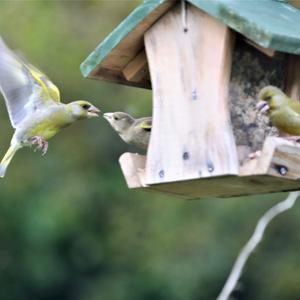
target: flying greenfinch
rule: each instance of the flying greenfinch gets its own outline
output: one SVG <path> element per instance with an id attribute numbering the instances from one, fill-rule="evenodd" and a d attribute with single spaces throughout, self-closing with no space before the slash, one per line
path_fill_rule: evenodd
<path id="1" fill-rule="evenodd" d="M 277 127 L 280 132 L 289 134 L 296 137 L 287 137 L 288 139 L 295 140 L 299 141 L 300 131 L 300 102 L 290 98 L 283 92 L 279 88 L 272 86 L 265 87 L 259 92 L 258 97 L 259 101 L 257 105 L 259 111 L 267 113 L 273 126 Z"/>
<path id="2" fill-rule="evenodd" d="M 48 148 L 48 140 L 58 133 L 61 129 L 70 125 L 75 121 L 98 116 L 100 110 L 87 101 L 80 100 L 66 104 L 60 103 L 60 94 L 58 88 L 50 81 L 46 75 L 33 66 L 21 59 L 16 55 L 5 45 L 4 41 L 0 38 L 0 90 L 4 97 L 10 120 L 12 125 L 15 130 L 10 146 L 0 164 L 0 177 L 4 177 L 8 166 L 16 152 L 23 147 L 34 145 L 45 154 Z"/>
<path id="3" fill-rule="evenodd" d="M 136 146 L 142 149 L 147 149 L 149 142 L 152 124 L 152 117 L 147 117 L 136 119 L 126 113 L 122 112 L 115 112 L 111 113 L 106 113 L 102 116 L 109 122 L 112 127 L 126 143 Z"/>

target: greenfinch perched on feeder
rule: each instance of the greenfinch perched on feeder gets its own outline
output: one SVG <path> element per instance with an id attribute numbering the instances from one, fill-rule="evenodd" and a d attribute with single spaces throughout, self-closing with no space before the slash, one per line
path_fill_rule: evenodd
<path id="1" fill-rule="evenodd" d="M 283 92 L 279 88 L 272 86 L 266 86 L 259 92 L 258 97 L 259 101 L 257 107 L 259 111 L 267 113 L 273 126 L 277 127 L 280 132 L 289 134 L 296 137 L 287 137 L 288 139 L 295 140 L 299 141 L 300 131 L 300 102 L 290 98 Z"/>
<path id="2" fill-rule="evenodd" d="M 109 122 L 112 127 L 126 143 L 136 146 L 142 149 L 147 149 L 149 142 L 152 124 L 152 117 L 147 117 L 136 119 L 126 113 L 122 112 L 115 112 L 111 113 L 106 113 L 102 116 Z"/>
<path id="3" fill-rule="evenodd" d="M 45 154 L 48 148 L 48 140 L 58 133 L 61 129 L 70 125 L 76 121 L 98 116 L 100 110 L 88 102 L 82 100 L 64 104 L 60 102 L 60 94 L 58 89 L 48 78 L 48 77 L 33 66 L 17 57 L 5 44 L 0 37 L 0 90 L 4 97 L 10 120 L 15 131 L 11 141 L 11 144 L 0 164 L 0 177 L 4 177 L 8 166 L 16 152 L 23 147 L 34 145 Z"/>

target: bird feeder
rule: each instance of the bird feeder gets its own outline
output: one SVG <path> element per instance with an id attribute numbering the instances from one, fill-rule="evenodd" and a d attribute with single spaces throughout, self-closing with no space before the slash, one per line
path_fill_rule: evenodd
<path id="1" fill-rule="evenodd" d="M 290 4 L 280 1 L 189 0 L 185 1 L 145 0 L 95 49 L 81 65 L 81 71 L 85 77 L 138 87 L 152 89 L 153 101 L 153 122 L 150 142 L 146 156 L 125 152 L 120 158 L 120 164 L 129 188 L 157 191 L 189 199 L 204 197 L 226 197 L 296 190 L 300 190 L 300 145 L 280 138 L 265 116 L 258 114 L 255 108 L 258 91 L 263 87 L 271 84 L 281 88 L 291 97 L 299 99 L 300 91 L 300 33 L 300 11 Z M 250 160 L 249 154 L 259 150 L 261 155 Z"/>

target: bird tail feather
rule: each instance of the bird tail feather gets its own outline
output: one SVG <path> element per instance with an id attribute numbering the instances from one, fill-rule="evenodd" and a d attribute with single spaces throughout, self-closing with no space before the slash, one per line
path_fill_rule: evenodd
<path id="1" fill-rule="evenodd" d="M 10 146 L 10 147 L 7 151 L 0 164 L 0 176 L 2 179 L 5 175 L 7 168 L 9 165 L 11 161 L 18 149 L 18 147 L 16 147 Z"/>

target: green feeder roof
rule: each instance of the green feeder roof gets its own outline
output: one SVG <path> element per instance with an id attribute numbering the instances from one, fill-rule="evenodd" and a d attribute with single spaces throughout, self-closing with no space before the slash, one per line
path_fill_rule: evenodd
<path id="1" fill-rule="evenodd" d="M 284 1 L 267 0 L 185 0 L 210 15 L 215 17 L 234 30 L 240 33 L 252 41 L 263 47 L 285 52 L 296 54 L 300 55 L 300 32 L 299 28 L 300 20 L 300 11 Z M 139 82 L 130 82 L 124 77 L 123 70 L 144 48 L 143 35 L 158 19 L 175 5 L 178 4 L 178 1 L 162 0 L 146 0 L 138 7 L 106 37 L 86 59 L 81 65 L 81 71 L 84 77 L 94 78 L 117 82 L 135 86 L 150 87 L 149 77 Z"/>

